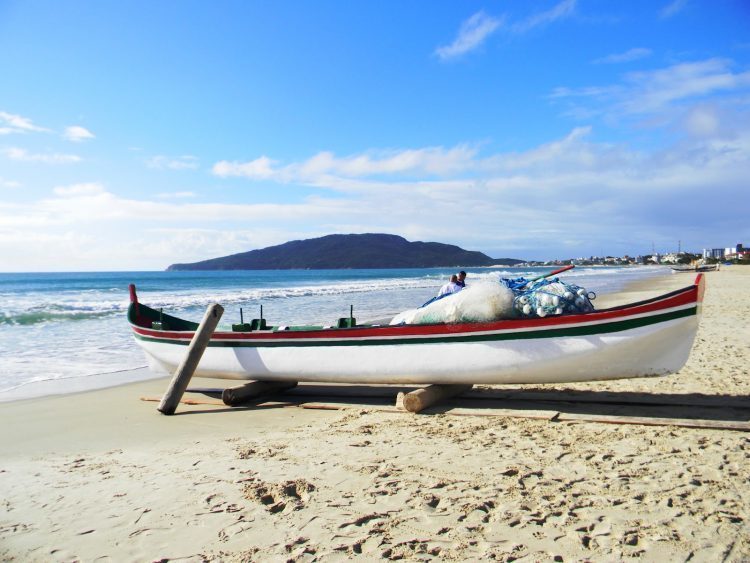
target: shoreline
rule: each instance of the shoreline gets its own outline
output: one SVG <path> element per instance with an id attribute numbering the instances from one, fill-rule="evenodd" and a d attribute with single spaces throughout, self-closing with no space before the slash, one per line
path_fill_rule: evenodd
<path id="1" fill-rule="evenodd" d="M 742 487 L 750 480 L 747 433 L 736 431 L 485 416 L 460 416 L 435 410 L 419 415 L 371 410 L 366 403 L 343 410 L 315 410 L 270 403 L 244 408 L 180 404 L 176 416 L 163 416 L 141 396 L 160 397 L 168 382 L 162 378 L 87 392 L 3 403 L 0 408 L 6 427 L 14 430 L 0 434 L 0 558 L 7 560 L 145 560 L 178 559 L 186 561 L 347 560 L 360 554 L 366 558 L 580 560 L 747 560 L 750 556 L 750 500 Z M 696 344 L 685 368 L 673 376 L 557 386 L 568 390 L 585 389 L 592 393 L 629 392 L 690 397 L 696 391 L 719 399 L 750 397 L 749 353 L 750 269 L 709 274 L 704 311 Z M 662 280 L 664 288 L 693 282 L 672 276 Z M 193 385 L 211 385 L 211 380 L 198 380 Z"/>
<path id="2" fill-rule="evenodd" d="M 151 372 L 146 365 L 103 373 L 97 373 L 84 376 L 58 379 L 48 379 L 30 382 L 0 392 L 0 405 L 10 402 L 37 399 L 48 397 L 82 393 L 115 387 L 152 379 L 160 377 Z M 123 381 L 123 374 L 127 374 L 127 379 Z"/>

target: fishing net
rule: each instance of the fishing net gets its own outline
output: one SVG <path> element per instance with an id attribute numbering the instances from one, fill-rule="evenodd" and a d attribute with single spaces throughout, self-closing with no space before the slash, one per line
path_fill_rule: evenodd
<path id="1" fill-rule="evenodd" d="M 594 292 L 589 292 L 584 288 L 574 284 L 569 284 L 556 278 L 531 281 L 521 277 L 513 279 L 503 278 L 499 282 L 510 289 L 514 293 L 513 306 L 516 316 L 525 317 L 545 317 L 549 315 L 556 315 L 585 313 L 595 310 L 592 301 L 596 296 Z"/>
<path id="2" fill-rule="evenodd" d="M 502 319 L 544 317 L 551 315 L 583 313 L 593 311 L 594 307 L 591 302 L 596 295 L 579 286 L 562 282 L 558 278 L 531 280 L 521 278 L 503 278 L 498 282 L 481 282 L 473 284 L 458 292 L 434 298 L 418 308 L 405 311 L 397 315 L 390 321 L 390 325 L 480 322 L 488 322 Z"/>
<path id="3" fill-rule="evenodd" d="M 513 303 L 514 295 L 512 290 L 502 284 L 490 282 L 481 282 L 468 286 L 457 293 L 449 294 L 428 302 L 420 308 L 405 311 L 394 317 L 390 324 L 422 324 L 445 323 L 478 322 L 486 322 L 513 316 L 514 307 Z"/>

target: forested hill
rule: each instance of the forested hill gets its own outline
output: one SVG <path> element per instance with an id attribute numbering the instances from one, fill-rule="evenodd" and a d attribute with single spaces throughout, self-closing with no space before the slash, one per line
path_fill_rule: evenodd
<path id="1" fill-rule="evenodd" d="M 336 234 L 313 239 L 291 241 L 283 244 L 193 263 L 175 264 L 168 267 L 168 271 L 185 270 L 252 270 L 293 269 L 357 269 L 446 267 L 462 266 L 469 267 L 500 265 L 512 265 L 523 261 L 515 259 L 494 259 L 480 252 L 465 250 L 457 246 L 433 242 L 411 242 L 397 235 L 383 234 Z"/>

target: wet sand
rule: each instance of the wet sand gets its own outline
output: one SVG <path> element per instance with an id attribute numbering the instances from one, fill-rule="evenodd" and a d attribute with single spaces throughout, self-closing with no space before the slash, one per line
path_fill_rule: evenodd
<path id="1" fill-rule="evenodd" d="M 367 404 L 344 410 L 311 410 L 279 404 L 237 410 L 209 405 L 179 406 L 177 416 L 165 417 L 141 397 L 160 397 L 168 382 L 162 379 L 84 393 L 1 404 L 0 469 L 0 559 L 22 561 L 121 560 L 240 561 L 337 561 L 362 555 L 365 559 L 468 560 L 621 560 L 635 557 L 650 561 L 743 561 L 750 558 L 750 434 L 737 431 L 484 416 L 459 416 L 432 411 L 418 415 L 380 411 Z M 710 395 L 717 401 L 743 401 L 750 397 L 750 298 L 750 268 L 734 267 L 707 275 L 708 287 L 698 338 L 687 365 L 677 374 L 662 378 L 529 387 L 528 390 L 678 396 Z M 629 293 L 597 301 L 597 307 L 644 298 L 692 283 L 692 275 L 676 274 L 630 288 Z M 216 382 L 196 380 L 192 386 L 216 386 Z"/>

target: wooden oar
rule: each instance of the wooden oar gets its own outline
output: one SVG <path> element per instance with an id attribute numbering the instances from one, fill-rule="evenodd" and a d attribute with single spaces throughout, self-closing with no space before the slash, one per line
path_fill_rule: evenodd
<path id="1" fill-rule="evenodd" d="M 571 269 L 575 268 L 575 265 L 569 265 L 564 267 L 542 275 L 529 280 L 526 285 L 528 285 L 542 279 L 567 271 Z"/>

